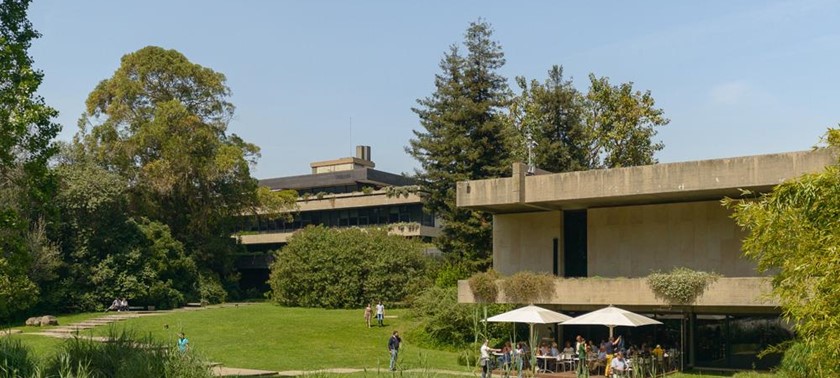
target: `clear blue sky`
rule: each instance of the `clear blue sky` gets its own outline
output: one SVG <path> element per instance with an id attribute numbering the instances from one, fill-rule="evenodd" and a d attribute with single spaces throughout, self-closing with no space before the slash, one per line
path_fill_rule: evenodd
<path id="1" fill-rule="evenodd" d="M 826 130 L 840 122 L 840 1 L 529 1 L 105 1 L 34 0 L 29 17 L 43 36 L 31 49 L 36 65 L 47 75 L 39 91 L 60 113 L 63 141 L 72 138 L 87 95 L 100 80 L 112 76 L 121 56 L 150 44 L 179 50 L 194 62 L 226 74 L 237 110 L 229 130 L 262 147 L 262 157 L 254 173 L 257 178 L 309 173 L 309 162 L 353 155 L 353 145 L 369 144 L 378 169 L 395 172 L 411 172 L 418 164 L 403 151 L 419 122 L 411 109 L 416 99 L 431 95 L 440 57 L 450 44 L 461 42 L 467 25 L 481 16 L 491 23 L 508 59 L 502 73 L 511 79 L 517 75 L 543 80 L 550 65 L 561 64 L 582 90 L 589 72 L 608 77 L 615 83 L 633 80 L 637 89 L 650 90 L 671 121 L 657 136 L 666 146 L 657 156 L 661 163 L 809 149 Z"/>

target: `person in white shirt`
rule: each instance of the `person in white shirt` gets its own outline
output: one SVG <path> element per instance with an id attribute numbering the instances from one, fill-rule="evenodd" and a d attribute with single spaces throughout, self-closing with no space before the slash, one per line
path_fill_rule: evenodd
<path id="1" fill-rule="evenodd" d="M 384 310 L 385 310 L 384 306 L 380 300 L 376 306 L 376 315 L 377 321 L 379 326 L 382 327 L 384 326 Z"/>
<path id="2" fill-rule="evenodd" d="M 611 361 L 610 365 L 611 369 L 611 373 L 616 377 L 625 377 L 627 370 L 627 362 L 624 358 L 623 353 L 619 351 L 616 355 L 616 357 Z"/>
<path id="3" fill-rule="evenodd" d="M 499 351 L 498 350 L 488 347 L 489 341 L 490 340 L 486 339 L 480 349 L 480 357 L 479 364 L 482 368 L 481 378 L 489 378 L 491 374 L 492 368 L 492 364 L 490 358 L 490 353 Z"/>

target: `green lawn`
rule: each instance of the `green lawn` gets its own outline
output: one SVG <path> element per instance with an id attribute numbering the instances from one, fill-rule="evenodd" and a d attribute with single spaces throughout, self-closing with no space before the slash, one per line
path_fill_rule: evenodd
<path id="1" fill-rule="evenodd" d="M 118 322 L 113 327 L 103 326 L 81 333 L 91 335 L 106 335 L 111 331 L 129 330 L 140 336 L 151 334 L 154 338 L 174 345 L 179 330 L 186 332 L 193 350 L 224 366 L 278 371 L 289 370 L 309 370 L 333 368 L 362 368 L 368 371 L 348 375 L 318 374 L 324 376 L 352 378 L 377 375 L 386 371 L 388 363 L 387 340 L 394 329 L 402 334 L 414 325 L 405 317 L 407 310 L 390 310 L 386 313 L 398 317 L 386 319 L 386 328 L 368 328 L 363 324 L 363 310 L 329 310 L 280 307 L 269 303 L 229 306 L 192 311 L 180 311 Z M 466 372 L 467 368 L 457 365 L 457 352 L 422 349 L 404 337 L 400 355 L 400 369 L 436 369 Z M 25 334 L 10 336 L 23 340 L 42 359 L 53 353 L 62 340 Z M 733 373 L 694 372 L 670 375 L 671 378 L 728 377 Z M 61 325 L 103 315 L 101 312 L 59 317 Z M 447 376 L 443 374 L 428 372 L 417 374 L 402 374 L 406 376 Z M 743 378 L 772 378 L 774 375 L 751 375 Z M 38 328 L 25 327 L 26 332 L 37 332 Z"/>
<path id="2" fill-rule="evenodd" d="M 389 310 L 387 315 L 398 315 L 396 319 L 386 319 L 386 327 L 367 328 L 364 324 L 362 310 L 330 310 L 295 308 L 285 308 L 266 303 L 192 311 L 184 311 L 123 321 L 116 325 L 117 331 L 125 327 L 141 335 L 151 334 L 155 338 L 174 344 L 177 332 L 183 329 L 190 341 L 191 347 L 211 360 L 233 367 L 273 370 L 306 370 L 342 367 L 375 369 L 388 367 L 387 342 L 392 330 L 405 331 L 412 325 L 405 317 L 406 310 Z M 419 348 L 404 337 L 400 355 L 401 368 L 432 368 L 464 371 L 464 367 L 457 366 L 457 353 Z M 108 335 L 109 327 L 98 327 L 92 333 L 96 335 Z"/>

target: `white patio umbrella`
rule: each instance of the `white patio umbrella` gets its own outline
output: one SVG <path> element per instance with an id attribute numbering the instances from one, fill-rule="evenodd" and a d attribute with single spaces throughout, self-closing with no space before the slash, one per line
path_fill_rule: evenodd
<path id="1" fill-rule="evenodd" d="M 486 321 L 491 322 L 524 323 L 529 324 L 529 338 L 530 348 L 533 348 L 535 343 L 534 334 L 534 324 L 545 324 L 562 323 L 571 319 L 570 316 L 533 305 L 529 305 L 524 307 L 500 314 L 487 318 Z M 532 353 L 532 364 L 534 356 Z"/>
<path id="2" fill-rule="evenodd" d="M 609 327 L 609 335 L 613 338 L 613 331 L 615 326 L 626 326 L 635 327 L 647 325 L 664 324 L 659 321 L 610 305 L 611 306 L 594 311 L 588 313 L 563 322 L 562 325 L 604 325 Z"/>

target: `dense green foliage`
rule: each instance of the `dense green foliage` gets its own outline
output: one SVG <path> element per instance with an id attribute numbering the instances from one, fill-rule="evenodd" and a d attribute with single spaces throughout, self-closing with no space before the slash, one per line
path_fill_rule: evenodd
<path id="1" fill-rule="evenodd" d="M 258 156 L 259 148 L 226 131 L 235 107 L 227 100 L 231 90 L 226 86 L 224 75 L 191 62 L 179 52 L 155 47 L 146 47 L 122 57 L 121 65 L 112 77 L 99 83 L 87 100 L 87 113 L 81 121 L 83 127 L 77 136 L 78 143 L 95 164 L 118 175 L 126 184 L 127 212 L 133 216 L 141 216 L 166 224 L 201 271 L 212 271 L 225 281 L 235 281 L 236 277 L 232 269 L 232 255 L 237 249 L 236 241 L 229 236 L 236 231 L 236 216 L 259 211 L 271 211 L 276 202 L 266 200 L 267 193 L 258 192 L 257 182 L 250 174 L 250 167 Z M 288 196 L 282 196 L 279 207 L 289 207 L 294 201 Z"/>
<path id="2" fill-rule="evenodd" d="M 706 288 L 719 278 L 718 274 L 700 271 L 696 271 L 683 267 L 678 267 L 669 272 L 653 272 L 646 278 L 646 282 L 657 298 L 664 299 L 668 304 L 679 305 L 688 305 L 692 304 L 702 295 Z"/>
<path id="3" fill-rule="evenodd" d="M 412 110 L 419 116 L 422 130 L 415 130 L 407 152 L 420 162 L 422 169 L 416 172 L 425 196 L 425 208 L 444 220 L 442 235 L 434 241 L 443 253 L 459 262 L 470 264 L 469 271 L 482 270 L 489 266 L 492 251 L 491 238 L 491 218 L 489 214 L 455 207 L 456 181 L 497 177 L 510 172 L 510 148 L 504 112 L 509 102 L 510 92 L 505 78 L 498 73 L 505 61 L 501 46 L 492 39 L 492 29 L 488 23 L 481 21 L 470 24 L 465 35 L 466 56 L 453 45 L 440 62 L 441 73 L 435 76 L 435 92 L 429 97 L 418 100 L 418 107 Z"/>
<path id="4" fill-rule="evenodd" d="M 769 193 L 756 198 L 737 200 L 727 199 L 723 202 L 734 211 L 733 217 L 739 225 L 750 232 L 742 244 L 745 255 L 757 262 L 759 271 L 773 273 L 773 290 L 783 308 L 783 316 L 793 324 L 804 349 L 811 351 L 801 356 L 806 361 L 797 364 L 806 369 L 806 373 L 793 375 L 800 377 L 813 377 L 840 376 L 840 343 L 835 336 L 840 320 L 840 284 L 835 273 L 840 270 L 840 161 L 819 173 L 805 175 L 778 185 Z M 831 129 L 828 134 L 829 147 L 836 151 L 840 144 L 840 129 Z"/>
<path id="5" fill-rule="evenodd" d="M 510 324 L 480 322 L 484 317 L 485 313 L 492 315 L 510 310 L 513 306 L 500 304 L 486 305 L 459 304 L 457 298 L 457 287 L 431 287 L 427 289 L 412 302 L 411 315 L 419 320 L 418 328 L 409 335 L 423 343 L 439 347 L 461 348 L 484 337 L 496 340 L 506 340 L 512 328 Z"/>
<path id="6" fill-rule="evenodd" d="M 387 230 L 376 228 L 363 228 L 335 229 L 318 226 L 305 228 L 292 236 L 286 246 L 276 253 L 270 276 L 271 296 L 277 303 L 290 306 L 334 308 L 349 308 L 362 307 L 371 302 L 393 303 L 405 300 L 408 295 L 428 283 L 425 277 L 426 258 L 422 254 L 422 245 L 416 241 L 393 235 L 388 235 Z"/>
<path id="7" fill-rule="evenodd" d="M 43 99 L 35 94 L 43 79 L 42 72 L 33 68 L 33 60 L 28 52 L 33 40 L 40 36 L 27 19 L 26 15 L 30 0 L 3 0 L 0 6 L 0 320 L 28 308 L 36 302 L 39 294 L 39 278 L 49 278 L 30 274 L 41 255 L 48 255 L 52 251 L 45 250 L 49 245 L 29 242 L 40 238 L 43 234 L 43 219 L 52 216 L 47 203 L 54 192 L 53 180 L 48 170 L 47 162 L 56 151 L 52 140 L 60 130 L 60 126 L 51 121 L 58 113 L 44 104 Z"/>
<path id="8" fill-rule="evenodd" d="M 600 78 L 590 73 L 588 92 L 582 93 L 575 88 L 571 80 L 564 80 L 562 66 L 554 66 L 548 73 L 548 77 L 544 84 L 533 79 L 529 84 L 524 77 L 517 77 L 517 82 L 522 91 L 515 99 L 511 107 L 511 120 L 518 133 L 515 154 L 519 160 L 527 160 L 536 167 L 553 172 L 561 172 L 652 164 L 656 162 L 653 155 L 664 147 L 661 143 L 655 143 L 651 140 L 656 134 L 656 127 L 667 125 L 669 120 L 663 116 L 663 111 L 654 107 L 655 103 L 650 92 L 634 91 L 632 82 L 613 86 L 606 77 Z M 532 156 L 528 155 L 529 143 Z"/>

